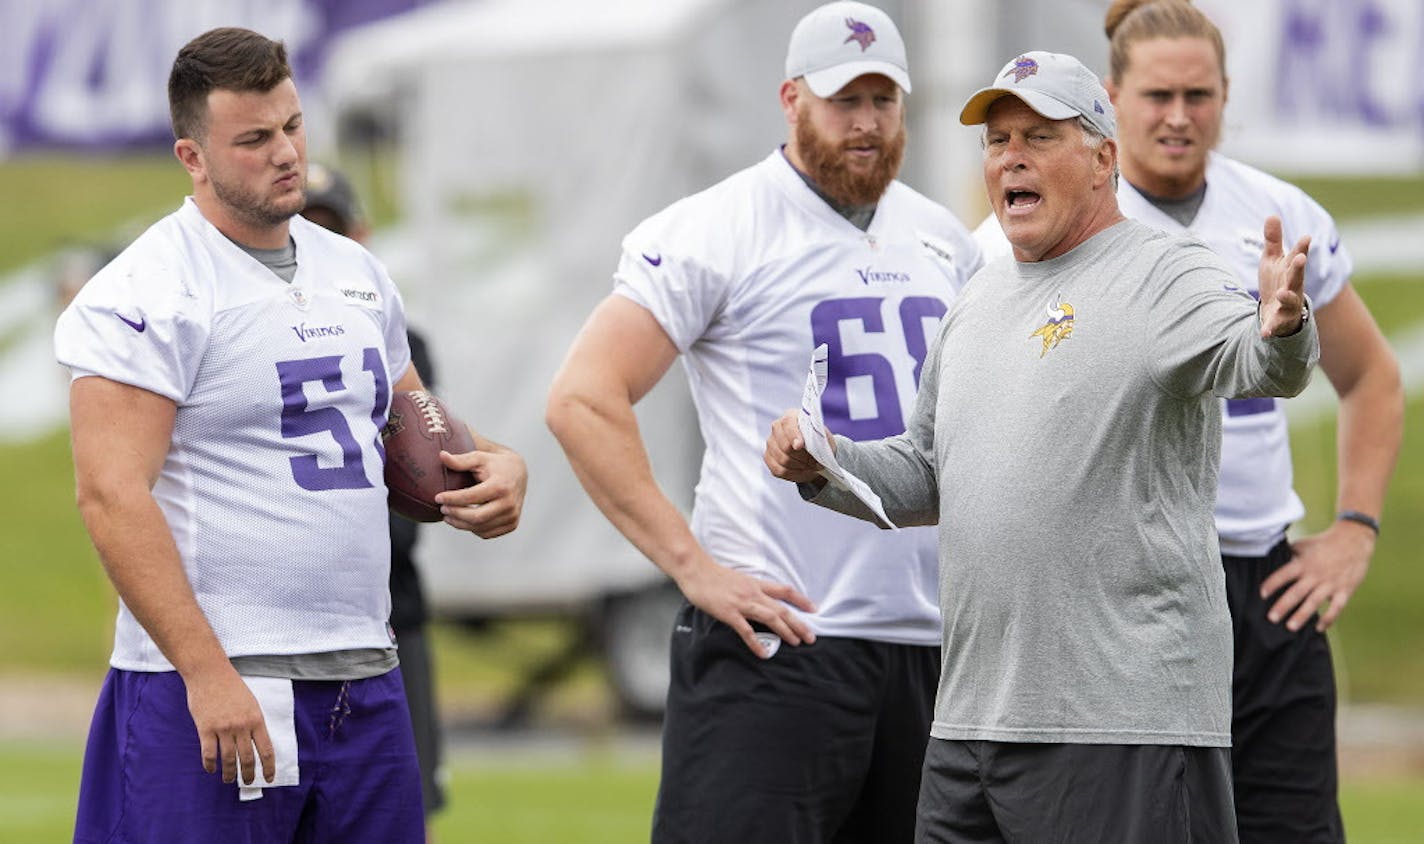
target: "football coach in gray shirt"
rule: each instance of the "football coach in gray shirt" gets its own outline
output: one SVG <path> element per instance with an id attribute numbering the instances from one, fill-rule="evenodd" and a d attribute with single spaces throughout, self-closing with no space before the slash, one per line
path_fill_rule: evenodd
<path id="1" fill-rule="evenodd" d="M 984 173 L 989 199 L 1015 253 L 981 269 L 948 312 L 924 366 L 916 407 L 905 434 L 869 443 L 832 438 L 838 463 L 870 484 L 897 525 L 938 523 L 945 657 L 919 796 L 917 841 L 1235 841 L 1230 754 L 1232 636 L 1213 520 L 1220 442 L 1220 397 L 1293 396 L 1305 387 L 1319 348 L 1303 288 L 1308 238 L 1285 252 L 1278 218 L 1265 220 L 1259 304 L 1236 286 L 1232 271 L 1199 242 L 1162 233 L 1122 217 L 1115 196 L 1117 149 L 1112 105 L 1096 77 L 1072 56 L 1034 51 L 1014 58 L 963 106 L 961 123 L 983 125 Z M 821 479 L 791 412 L 774 424 L 764 459 L 775 476 L 799 483 L 813 503 L 873 521 L 865 505 Z"/>

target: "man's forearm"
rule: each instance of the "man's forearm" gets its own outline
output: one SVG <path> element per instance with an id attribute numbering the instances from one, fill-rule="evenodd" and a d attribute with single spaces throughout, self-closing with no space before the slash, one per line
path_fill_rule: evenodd
<path id="1" fill-rule="evenodd" d="M 152 495 L 118 493 L 88 496 L 80 502 L 81 514 L 106 571 L 121 599 L 166 657 L 184 677 L 230 665 L 220 643 L 197 602 L 169 527 Z"/>
<path id="2" fill-rule="evenodd" d="M 1404 414 L 1402 390 L 1397 377 L 1389 377 L 1390 371 L 1372 370 L 1340 398 L 1337 429 L 1337 467 L 1338 471 L 1337 510 L 1355 510 L 1379 518 L 1384 505 L 1387 488 L 1395 467 L 1402 439 Z"/>
<path id="3" fill-rule="evenodd" d="M 663 492 L 653 476 L 648 455 L 639 435 L 636 418 L 630 405 L 576 398 L 561 402 L 550 416 L 550 426 L 585 490 L 606 518 L 653 563 L 676 581 L 704 553 L 692 534 L 685 517 Z"/>

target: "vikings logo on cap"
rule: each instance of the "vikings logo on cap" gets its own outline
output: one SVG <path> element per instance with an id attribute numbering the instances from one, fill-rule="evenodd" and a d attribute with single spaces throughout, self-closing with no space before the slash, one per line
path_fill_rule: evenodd
<path id="1" fill-rule="evenodd" d="M 851 34 L 841 43 L 848 43 L 854 41 L 859 44 L 863 52 L 869 48 L 877 39 L 872 28 L 867 24 L 848 17 L 844 20 L 847 27 L 851 30 Z"/>
<path id="2" fill-rule="evenodd" d="M 1061 292 L 1055 299 L 1053 304 L 1046 309 L 1048 319 L 1046 323 L 1031 333 L 1030 337 L 1042 337 L 1041 359 L 1049 351 L 1071 335 L 1074 322 L 1074 308 L 1069 304 L 1061 300 Z"/>
<path id="3" fill-rule="evenodd" d="M 1003 76 L 1006 77 L 1012 74 L 1016 83 L 1036 74 L 1039 69 L 1039 64 L 1033 59 L 1022 55 L 1014 60 L 1013 65 Z"/>

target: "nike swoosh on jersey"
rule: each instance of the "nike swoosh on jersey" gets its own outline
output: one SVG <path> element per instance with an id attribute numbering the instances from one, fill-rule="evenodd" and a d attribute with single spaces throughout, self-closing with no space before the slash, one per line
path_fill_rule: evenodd
<path id="1" fill-rule="evenodd" d="M 146 318 L 142 318 L 136 322 L 115 311 L 116 316 L 127 325 L 142 334 L 146 329 Z"/>
<path id="2" fill-rule="evenodd" d="M 1340 238 L 1337 236 L 1329 245 L 1329 251 L 1332 255 L 1336 253 L 1340 245 Z"/>
<path id="3" fill-rule="evenodd" d="M 643 258 L 652 266 L 657 267 L 661 264 L 663 259 L 660 253 L 650 257 L 647 253 L 641 253 Z"/>

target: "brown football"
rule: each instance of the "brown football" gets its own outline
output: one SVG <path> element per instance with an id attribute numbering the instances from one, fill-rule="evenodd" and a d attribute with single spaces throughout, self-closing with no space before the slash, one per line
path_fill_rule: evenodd
<path id="1" fill-rule="evenodd" d="M 387 423 L 380 433 L 386 456 L 384 475 L 388 491 L 388 506 L 393 511 L 417 522 L 436 522 L 443 518 L 434 496 L 443 491 L 466 488 L 476 483 L 470 473 L 448 469 L 440 460 L 440 452 L 462 453 L 474 450 L 475 446 L 467 426 L 451 414 L 445 404 L 433 394 L 422 390 L 395 393 L 392 400 Z"/>

